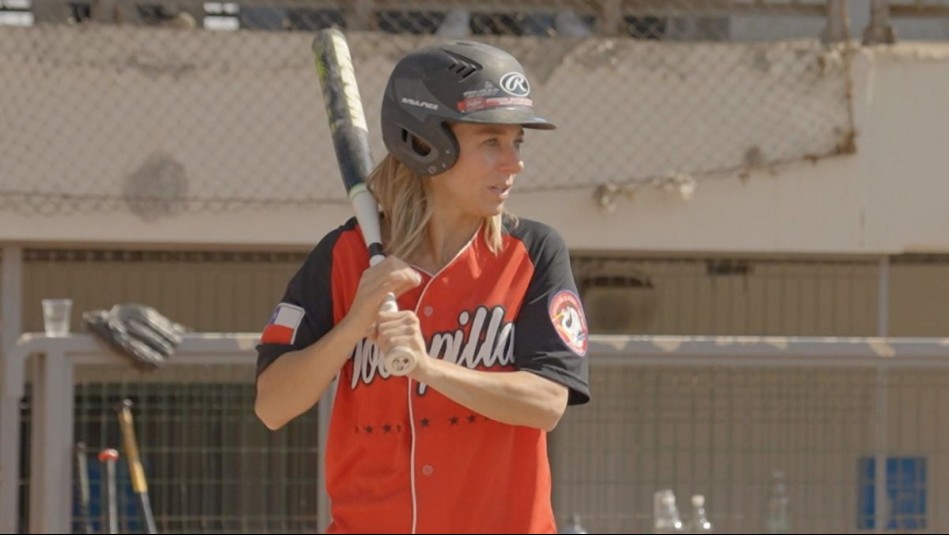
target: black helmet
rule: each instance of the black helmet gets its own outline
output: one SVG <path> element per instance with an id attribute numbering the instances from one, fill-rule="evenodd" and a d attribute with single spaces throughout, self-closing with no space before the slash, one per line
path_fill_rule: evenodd
<path id="1" fill-rule="evenodd" d="M 398 62 L 389 77 L 382 103 L 381 124 L 385 146 L 398 160 L 418 174 L 431 175 L 448 170 L 457 160 L 458 146 L 448 122 L 462 122 L 501 124 L 517 124 L 527 128 L 554 129 L 554 125 L 535 114 L 530 96 L 530 87 L 522 65 L 512 56 L 503 50 L 479 42 L 459 41 L 425 47 L 407 55 Z M 413 140 L 413 136 L 432 149 L 425 150 Z"/>

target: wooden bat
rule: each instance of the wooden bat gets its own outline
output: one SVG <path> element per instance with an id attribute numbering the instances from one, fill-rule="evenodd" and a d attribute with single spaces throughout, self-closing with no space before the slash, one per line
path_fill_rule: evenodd
<path id="1" fill-rule="evenodd" d="M 337 161 L 345 189 L 352 205 L 370 255 L 370 266 L 374 266 L 384 259 L 378 210 L 376 201 L 364 182 L 372 168 L 367 126 L 347 41 L 343 33 L 334 27 L 319 31 L 313 43 L 313 50 Z M 414 354 L 404 348 L 395 347 L 383 357 L 383 365 L 391 375 L 402 376 L 411 372 L 417 364 Z M 394 295 L 389 294 L 380 310 L 395 311 L 397 307 Z"/>
<path id="2" fill-rule="evenodd" d="M 129 468 L 133 490 L 139 500 L 147 534 L 158 534 L 151 507 L 144 470 L 141 463 L 134 427 L 131 410 L 132 402 L 128 398 L 115 405 L 123 440 L 123 447 Z"/>

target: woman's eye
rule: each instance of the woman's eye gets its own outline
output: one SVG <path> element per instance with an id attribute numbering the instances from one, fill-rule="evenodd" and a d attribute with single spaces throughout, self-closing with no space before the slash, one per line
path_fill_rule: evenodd
<path id="1" fill-rule="evenodd" d="M 489 146 L 498 146 L 499 142 L 496 138 L 492 138 L 485 141 L 485 144 Z"/>

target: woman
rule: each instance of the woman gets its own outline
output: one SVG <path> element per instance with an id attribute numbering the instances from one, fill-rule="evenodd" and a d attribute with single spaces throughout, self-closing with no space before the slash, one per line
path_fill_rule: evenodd
<path id="1" fill-rule="evenodd" d="M 382 130 L 388 154 L 366 181 L 381 206 L 383 232 L 389 257 L 368 269 L 368 255 L 354 218 L 323 238 L 291 281 L 259 344 L 256 415 L 273 430 L 314 406 L 334 379 L 338 380 L 325 459 L 327 488 L 333 503 L 329 532 L 522 532 L 557 532 L 551 504 L 551 480 L 545 435 L 556 426 L 568 405 L 588 402 L 586 326 L 563 239 L 547 225 L 508 216 L 503 209 L 517 174 L 523 170 L 520 152 L 525 128 L 550 129 L 555 127 L 534 113 L 528 81 L 518 60 L 500 49 L 471 41 L 423 47 L 400 60 L 389 78 L 382 106 Z M 406 376 L 389 375 L 381 356 L 396 346 L 410 350 L 419 364 Z M 398 312 L 380 312 L 380 306 L 388 293 L 398 295 Z"/>

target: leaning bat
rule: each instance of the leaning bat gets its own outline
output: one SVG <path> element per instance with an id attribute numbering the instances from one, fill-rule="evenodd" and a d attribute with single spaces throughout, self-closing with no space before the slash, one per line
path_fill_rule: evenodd
<path id="1" fill-rule="evenodd" d="M 88 466 L 88 450 L 86 444 L 80 441 L 76 443 L 75 453 L 79 495 L 79 511 L 83 528 L 82 533 L 89 534 L 95 533 L 91 516 L 91 495 Z"/>
<path id="2" fill-rule="evenodd" d="M 313 43 L 313 50 L 337 160 L 345 188 L 355 213 L 370 255 L 370 266 L 374 266 L 384 259 L 380 225 L 376 200 L 363 182 L 372 169 L 367 125 L 347 42 L 342 32 L 334 27 L 320 31 Z M 410 373 L 417 364 L 413 353 L 403 348 L 395 347 L 384 356 L 383 365 L 390 374 L 400 376 Z M 396 311 L 397 307 L 394 295 L 389 294 L 380 309 L 384 311 Z"/>
<path id="3" fill-rule="evenodd" d="M 145 474 L 141 462 L 130 408 L 132 404 L 131 400 L 126 399 L 115 406 L 123 438 L 123 447 L 129 467 L 133 490 L 139 499 L 147 534 L 158 534 L 151 508 Z"/>
<path id="4" fill-rule="evenodd" d="M 112 448 L 107 448 L 100 451 L 98 455 L 99 460 L 105 469 L 102 488 L 103 494 L 103 533 L 114 534 L 119 533 L 118 506 L 117 502 L 118 498 L 116 479 L 116 463 L 119 457 L 119 452 Z"/>

